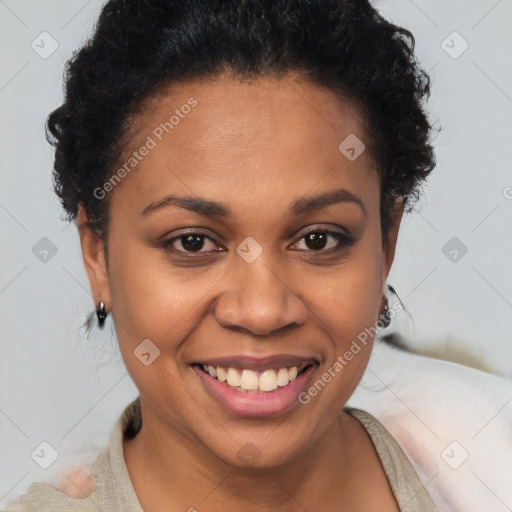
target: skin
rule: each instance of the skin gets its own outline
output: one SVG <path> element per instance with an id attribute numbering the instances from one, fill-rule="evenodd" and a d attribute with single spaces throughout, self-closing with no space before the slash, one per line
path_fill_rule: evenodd
<path id="1" fill-rule="evenodd" d="M 199 103 L 108 195 L 110 216 L 108 267 L 101 242 L 86 225 L 86 212 L 80 207 L 78 222 L 83 257 L 95 301 L 103 300 L 114 319 L 123 360 L 140 394 L 144 424 L 136 438 L 123 442 L 126 464 L 141 505 L 147 510 L 260 510 L 283 511 L 326 510 L 399 510 L 373 445 L 362 425 L 342 410 L 363 375 L 371 352 L 372 339 L 308 405 L 297 404 L 279 416 L 255 419 L 240 418 L 221 407 L 207 391 L 190 364 L 206 358 L 243 354 L 259 355 L 296 354 L 316 355 L 321 363 L 312 381 L 317 380 L 367 327 L 375 326 L 393 258 L 404 205 L 397 199 L 393 216 L 394 224 L 386 240 L 382 240 L 379 213 L 380 181 L 368 150 L 351 162 L 337 148 L 350 133 L 365 141 L 363 126 L 355 108 L 328 91 L 291 74 L 282 79 L 243 83 L 222 75 L 210 83 L 187 83 L 170 89 L 134 120 L 137 132 L 127 146 L 128 153 L 139 148 L 154 129 L 192 96 Z M 172 205 L 145 216 L 140 213 L 150 203 L 170 194 L 191 195 L 225 203 L 234 212 L 230 218 L 210 218 Z M 292 201 L 344 187 L 363 201 L 367 214 L 354 202 L 342 202 L 298 216 L 287 213 Z M 338 243 L 329 236 L 325 249 L 306 245 L 305 235 L 323 228 L 344 234 L 344 227 L 357 241 L 330 255 L 321 254 Z M 178 239 L 165 250 L 157 240 L 175 238 L 189 228 L 212 237 L 213 241 L 205 239 L 201 254 L 186 249 Z M 264 250 L 254 262 L 248 263 L 235 252 L 238 245 L 250 235 Z M 152 364 L 146 367 L 132 352 L 148 337 L 161 351 Z M 246 467 L 236 453 L 250 441 L 260 453 L 252 467 Z"/>

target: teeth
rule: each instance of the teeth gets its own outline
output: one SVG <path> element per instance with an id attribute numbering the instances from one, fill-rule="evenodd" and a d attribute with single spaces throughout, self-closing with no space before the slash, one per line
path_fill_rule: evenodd
<path id="1" fill-rule="evenodd" d="M 217 367 L 217 379 L 221 382 L 222 382 L 226 381 L 227 377 L 227 372 L 224 368 L 220 367 Z"/>
<path id="2" fill-rule="evenodd" d="M 204 371 L 221 382 L 227 382 L 228 385 L 242 392 L 268 392 L 285 386 L 297 378 L 299 368 L 295 366 L 289 368 L 271 369 L 260 372 L 247 369 L 243 369 L 216 367 L 202 364 L 202 367 Z M 305 368 L 302 365 L 300 369 Z"/>
<path id="3" fill-rule="evenodd" d="M 259 385 L 258 376 L 254 371 L 246 369 L 242 371 L 240 382 L 240 387 L 245 390 L 253 390 L 258 389 Z"/>
<path id="4" fill-rule="evenodd" d="M 282 387 L 288 384 L 290 380 L 288 371 L 286 368 L 282 368 L 278 371 L 277 378 L 277 385 Z"/>
<path id="5" fill-rule="evenodd" d="M 277 376 L 275 370 L 266 370 L 260 375 L 259 380 L 259 389 L 262 391 L 271 391 L 277 389 Z"/>
<path id="6" fill-rule="evenodd" d="M 227 383 L 231 386 L 236 387 L 240 386 L 241 380 L 240 374 L 237 370 L 233 368 L 229 368 L 227 371 Z"/>

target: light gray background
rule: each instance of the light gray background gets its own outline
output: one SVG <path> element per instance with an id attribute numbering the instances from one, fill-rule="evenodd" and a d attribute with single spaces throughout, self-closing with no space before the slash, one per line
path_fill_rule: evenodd
<path id="1" fill-rule="evenodd" d="M 43 127 L 48 113 L 62 102 L 61 83 L 64 63 L 87 38 L 103 2 L 99 0 L 57 0 L 42 2 L 23 0 L 0 0 L 0 41 L 1 168 L 0 211 L 1 235 L 0 310 L 2 317 L 2 355 L 0 363 L 0 506 L 22 494 L 31 481 L 50 481 L 63 468 L 84 456 L 80 449 L 100 450 L 108 438 L 113 424 L 124 406 L 138 394 L 115 349 L 109 321 L 104 332 L 87 341 L 80 326 L 93 304 L 82 262 L 76 227 L 61 221 L 62 211 L 51 185 L 52 149 L 45 141 Z M 438 163 L 415 213 L 405 218 L 400 233 L 395 261 L 389 280 L 413 316 L 414 324 L 404 315 L 395 321 L 412 346 L 425 350 L 448 344 L 471 351 L 494 372 L 512 376 L 512 162 L 512 64 L 511 0 L 385 0 L 373 2 L 388 18 L 412 31 L 417 41 L 417 55 L 434 80 L 429 110 L 442 129 L 435 142 Z M 42 441 L 48 441 L 61 455 L 49 469 L 40 469 L 30 455 Z M 58 49 L 45 60 L 31 48 L 32 41 L 39 43 L 44 30 L 58 42 Z M 457 262 L 450 261 L 441 249 L 455 236 L 469 249 Z M 58 248 L 56 254 L 43 263 L 31 250 L 45 236 Z M 447 53 L 441 43 L 454 55 L 461 47 L 462 40 L 449 36 L 455 31 L 468 42 L 469 48 L 456 59 Z"/>

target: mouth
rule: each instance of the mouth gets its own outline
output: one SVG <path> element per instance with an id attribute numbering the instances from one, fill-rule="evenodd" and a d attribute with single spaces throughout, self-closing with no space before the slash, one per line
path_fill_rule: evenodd
<path id="1" fill-rule="evenodd" d="M 247 368 L 238 368 L 207 365 L 203 363 L 195 363 L 196 367 L 206 374 L 220 382 L 239 392 L 246 393 L 268 393 L 280 388 L 287 386 L 315 363 L 312 362 L 308 363 L 303 363 L 299 366 L 295 366 L 276 368 L 272 368 L 264 370 L 255 370 Z"/>
<path id="2" fill-rule="evenodd" d="M 248 417 L 266 417 L 279 415 L 295 406 L 299 406 L 298 395 L 306 389 L 320 365 L 317 360 L 283 356 L 261 360 L 243 357 L 220 360 L 212 360 L 193 363 L 192 367 L 211 397 L 231 413 L 237 416 Z"/>

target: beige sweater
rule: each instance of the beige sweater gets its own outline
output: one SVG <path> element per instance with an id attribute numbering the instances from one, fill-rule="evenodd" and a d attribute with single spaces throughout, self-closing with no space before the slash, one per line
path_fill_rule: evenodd
<path id="1" fill-rule="evenodd" d="M 97 459 L 92 470 L 95 482 L 95 486 L 91 494 L 84 498 L 72 498 L 47 483 L 39 482 L 33 483 L 28 487 L 27 491 L 19 500 L 9 503 L 3 512 L 143 512 L 130 479 L 124 459 L 122 439 L 127 431 L 136 432 L 141 426 L 140 403 L 139 397 L 126 406 L 116 423 L 109 443 Z M 400 508 L 401 512 L 432 512 L 437 510 L 410 463 L 402 450 L 390 434 L 376 418 L 362 410 L 347 407 L 345 410 L 362 424 L 368 432 L 374 444 Z"/>

